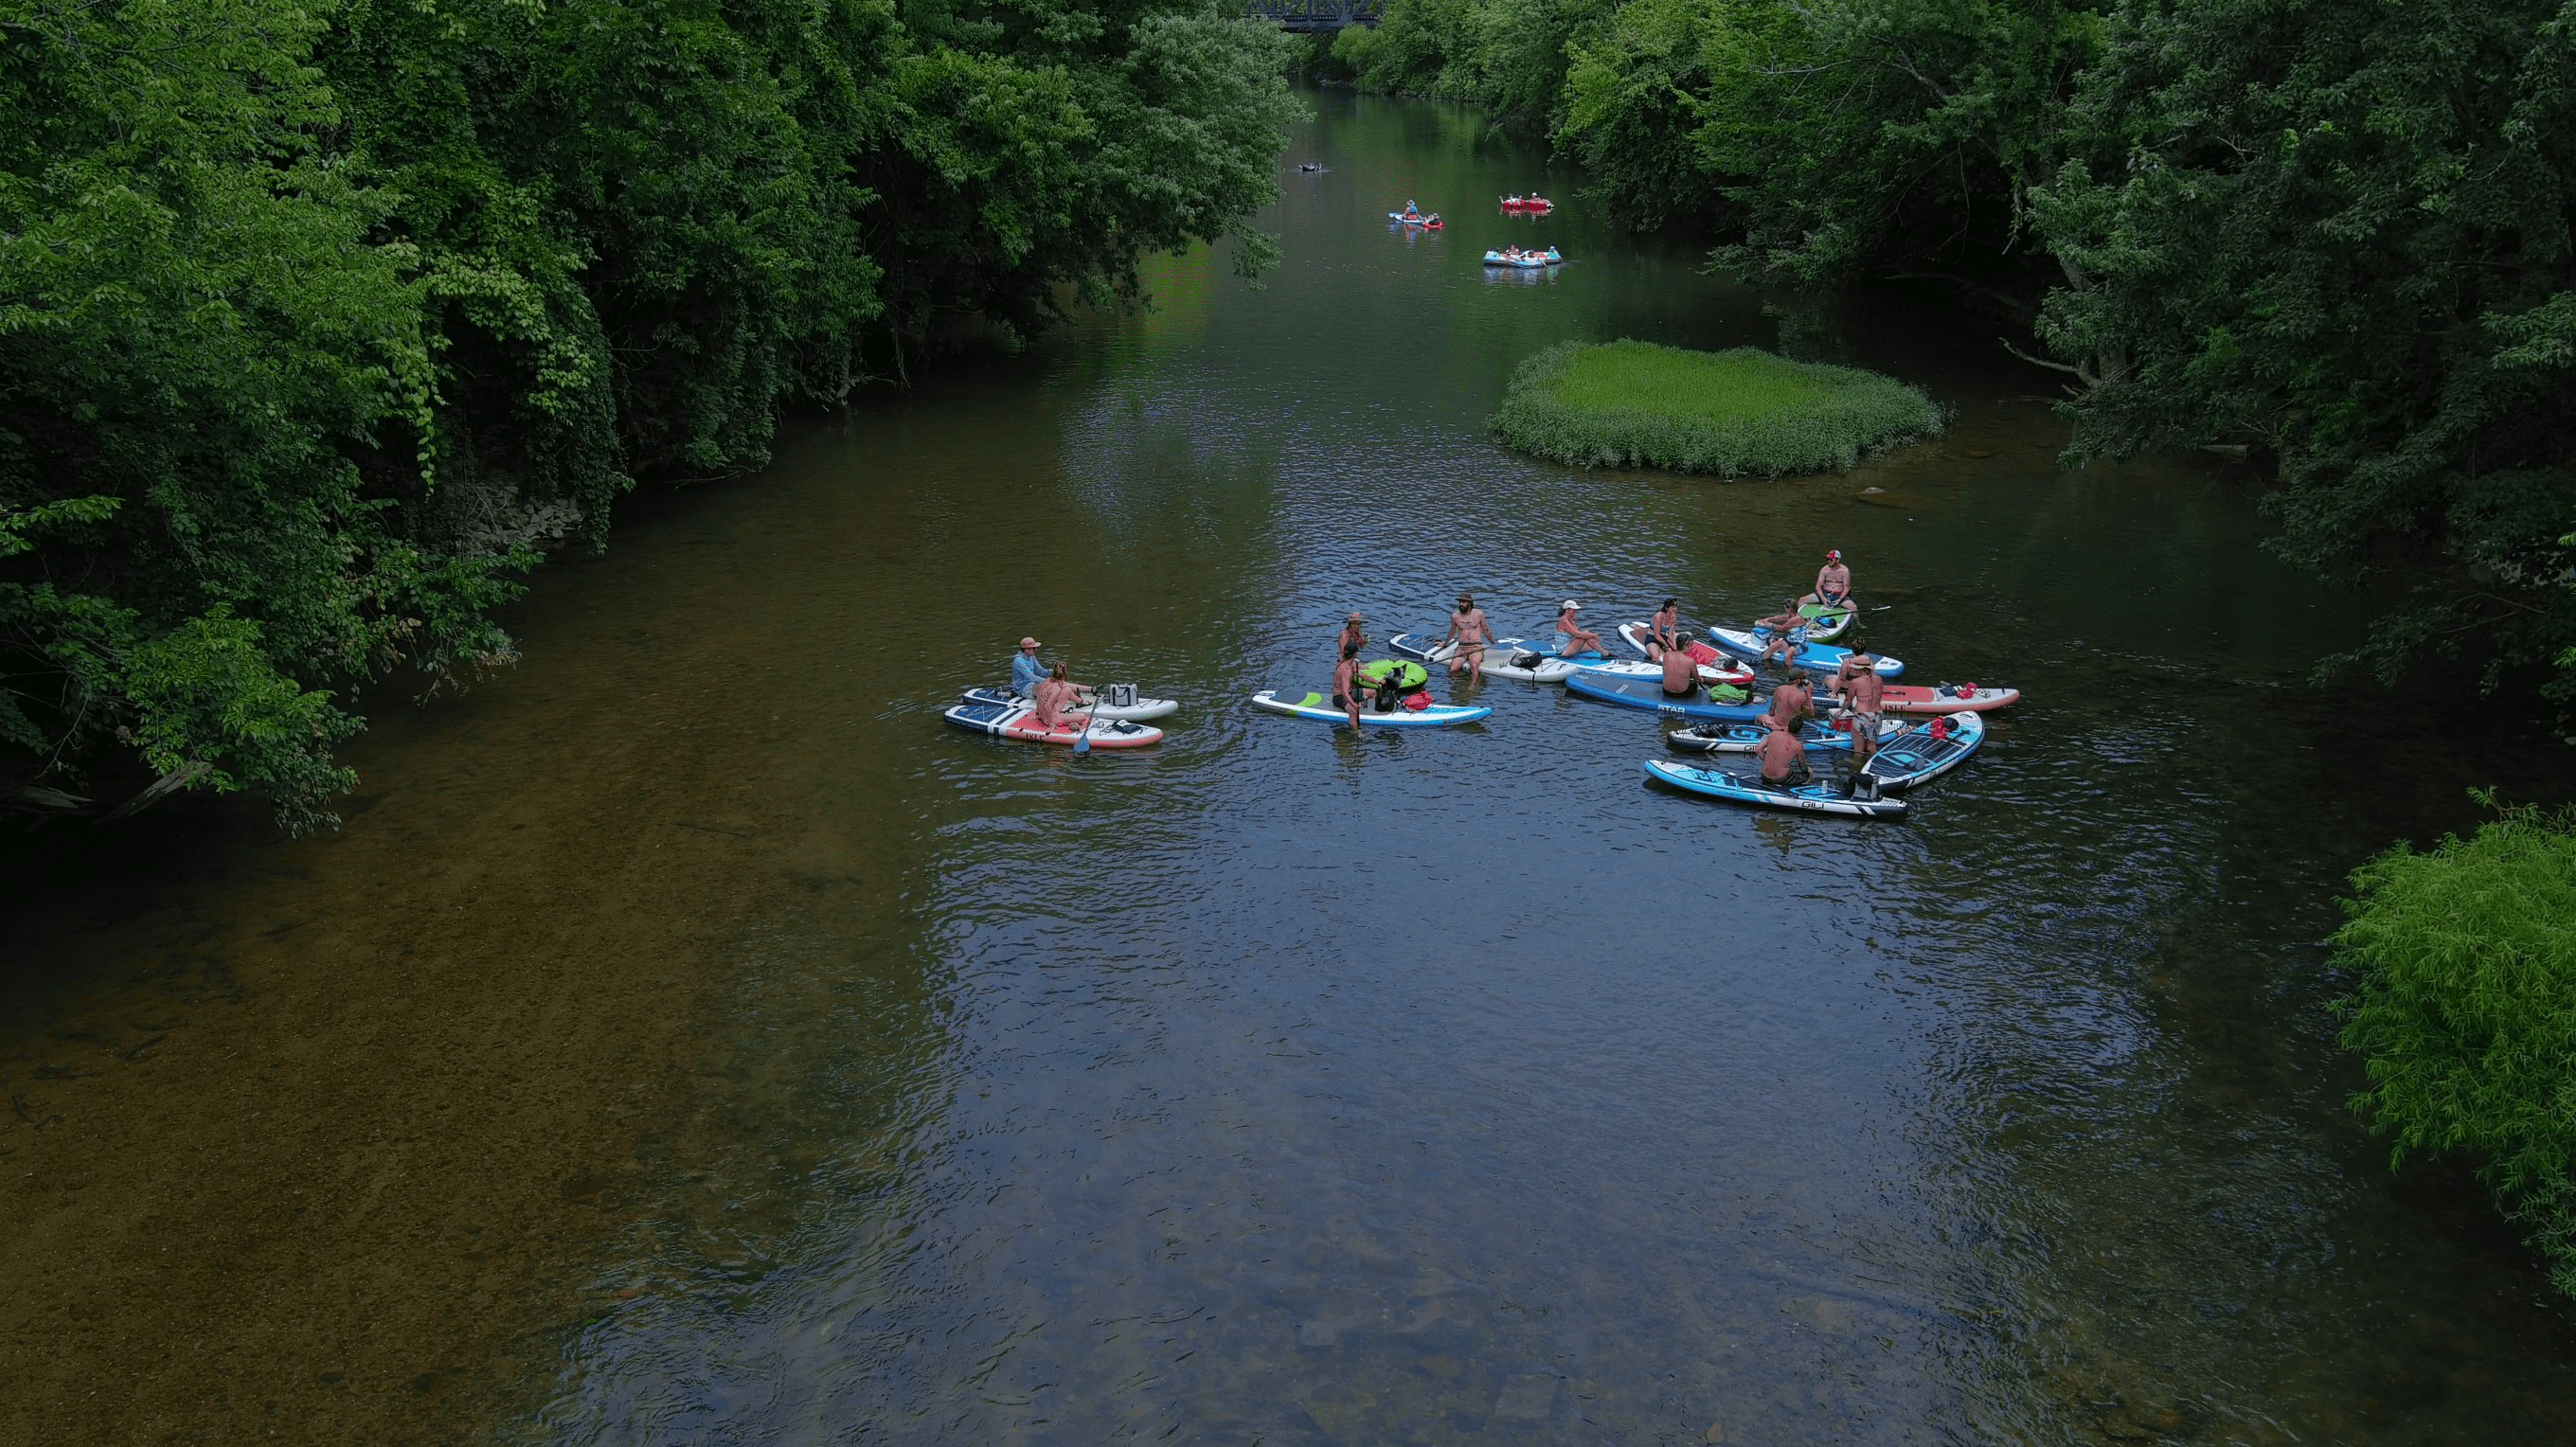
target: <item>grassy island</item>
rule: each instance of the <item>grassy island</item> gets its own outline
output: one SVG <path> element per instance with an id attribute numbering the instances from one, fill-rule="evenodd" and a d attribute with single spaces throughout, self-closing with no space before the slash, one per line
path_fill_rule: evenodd
<path id="1" fill-rule="evenodd" d="M 1536 354 L 1519 367 L 1491 425 L 1511 446 L 1577 465 L 1644 465 L 1684 471 L 1772 475 L 1850 466 L 1870 450 L 1940 431 L 1941 410 L 1918 390 L 1890 378 L 1853 368 L 1794 362 L 1751 347 L 1708 353 L 1625 340 L 1604 344 L 1564 343 Z"/>

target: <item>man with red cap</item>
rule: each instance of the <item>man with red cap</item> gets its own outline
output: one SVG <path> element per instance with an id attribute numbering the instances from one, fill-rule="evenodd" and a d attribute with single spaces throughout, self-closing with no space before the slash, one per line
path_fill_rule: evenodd
<path id="1" fill-rule="evenodd" d="M 1851 573 L 1838 549 L 1828 550 L 1816 580 L 1815 591 L 1798 601 L 1803 604 L 1823 604 L 1838 608 L 1847 607 L 1852 590 Z"/>

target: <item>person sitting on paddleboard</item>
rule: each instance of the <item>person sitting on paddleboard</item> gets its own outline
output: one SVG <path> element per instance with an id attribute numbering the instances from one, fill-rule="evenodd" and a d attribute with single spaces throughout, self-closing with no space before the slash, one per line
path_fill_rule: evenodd
<path id="1" fill-rule="evenodd" d="M 1563 602 L 1560 614 L 1555 625 L 1557 633 L 1565 640 L 1560 649 L 1560 656 L 1575 657 L 1587 652 L 1599 652 L 1602 647 L 1600 636 L 1595 632 L 1582 628 L 1575 616 L 1581 606 L 1576 600 L 1568 599 Z"/>
<path id="2" fill-rule="evenodd" d="M 1018 651 L 1011 663 L 1011 691 L 1024 699 L 1033 699 L 1037 685 L 1048 677 L 1048 668 L 1038 659 L 1039 641 L 1031 637 L 1024 637 L 1020 642 Z"/>
<path id="3" fill-rule="evenodd" d="M 1783 613 L 1758 620 L 1756 626 L 1769 634 L 1758 662 L 1768 662 L 1776 652 L 1784 665 L 1793 664 L 1805 648 L 1804 627 L 1807 621 L 1799 611 L 1800 606 L 1796 600 L 1786 600 Z"/>
<path id="4" fill-rule="evenodd" d="M 1696 665 L 1688 653 L 1679 647 L 1664 649 L 1661 656 L 1662 690 L 1667 697 L 1680 698 L 1694 697 L 1698 693 L 1699 684 Z"/>
<path id="5" fill-rule="evenodd" d="M 1657 612 L 1652 615 L 1643 643 L 1650 660 L 1661 661 L 1666 651 L 1676 646 L 1675 637 L 1678 626 L 1677 599 L 1666 598 Z"/>
<path id="6" fill-rule="evenodd" d="M 1332 699 L 1334 706 L 1346 709 L 1351 727 L 1355 730 L 1360 727 L 1360 709 L 1356 676 L 1360 647 L 1359 643 L 1345 643 L 1335 670 Z"/>
<path id="7" fill-rule="evenodd" d="M 1082 689 L 1067 678 L 1065 665 L 1059 662 L 1052 667 L 1047 678 L 1037 684 L 1034 696 L 1037 720 L 1041 726 L 1052 729 L 1064 724 L 1088 726 L 1089 714 L 1069 712 L 1081 699 Z"/>
<path id="8" fill-rule="evenodd" d="M 1471 683 L 1481 682 L 1481 664 L 1491 636 L 1490 624 L 1483 610 L 1476 605 L 1472 593 L 1461 592 L 1444 641 L 1458 644 L 1449 661 L 1449 671 L 1454 674 L 1464 667 L 1469 671 Z"/>
<path id="9" fill-rule="evenodd" d="M 1760 763 L 1760 774 L 1763 785 L 1778 788 L 1791 787 L 1809 777 L 1804 745 L 1796 730 L 1782 726 L 1776 718 L 1765 718 L 1769 731 L 1754 752 Z"/>
<path id="10" fill-rule="evenodd" d="M 1875 753 L 1883 726 L 1885 681 L 1875 670 L 1873 657 L 1867 652 L 1863 640 L 1855 639 L 1851 656 L 1844 662 L 1847 668 L 1857 660 L 1860 669 L 1847 678 L 1837 674 L 1837 691 L 1853 714 L 1855 758 L 1864 763 Z"/>
<path id="11" fill-rule="evenodd" d="M 1820 604 L 1839 609 L 1848 605 L 1852 589 L 1851 573 L 1838 549 L 1828 550 L 1816 580 L 1815 591 L 1800 600 L 1801 604 Z"/>

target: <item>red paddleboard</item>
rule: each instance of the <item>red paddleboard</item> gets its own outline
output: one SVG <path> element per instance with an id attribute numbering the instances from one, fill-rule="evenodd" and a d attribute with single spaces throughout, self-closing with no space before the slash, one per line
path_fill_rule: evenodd
<path id="1" fill-rule="evenodd" d="M 1981 712 L 2003 707 L 2018 701 L 2022 695 L 2015 689 L 1966 685 L 1936 688 L 1927 686 L 1887 684 L 1882 691 L 1882 709 L 1889 713 L 1945 714 L 1963 711 Z M 1971 690 L 1962 694 L 1961 687 Z"/>

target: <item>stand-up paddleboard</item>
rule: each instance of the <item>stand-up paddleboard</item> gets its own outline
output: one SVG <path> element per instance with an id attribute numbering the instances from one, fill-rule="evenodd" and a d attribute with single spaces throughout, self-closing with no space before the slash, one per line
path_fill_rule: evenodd
<path id="1" fill-rule="evenodd" d="M 1742 804 L 1807 812 L 1874 818 L 1902 816 L 1907 807 L 1904 799 L 1858 797 L 1831 783 L 1817 782 L 1791 786 L 1778 786 L 1741 778 L 1713 769 L 1659 758 L 1643 762 L 1648 778 L 1703 796 Z"/>
<path id="2" fill-rule="evenodd" d="M 1806 626 L 1806 637 L 1812 643 L 1826 643 L 1840 637 L 1850 628 L 1857 611 L 1849 605 L 1839 606 L 1815 603 L 1801 606 L 1799 614 L 1811 620 Z"/>
<path id="3" fill-rule="evenodd" d="M 1482 665 L 1484 674 L 1542 682 L 1558 682 L 1578 666 L 1578 660 L 1561 658 L 1528 645 L 1523 639 L 1499 639 L 1487 645 Z M 1454 645 L 1404 633 L 1388 640 L 1391 651 L 1426 662 L 1444 666 L 1457 650 Z M 1601 655 L 1589 654 L 1585 658 L 1597 660 Z"/>
<path id="4" fill-rule="evenodd" d="M 1067 719 L 1051 727 L 1038 723 L 1035 708 L 1021 702 L 999 703 L 962 703 L 946 710 L 942 717 L 958 727 L 1009 739 L 1071 746 L 1087 734 L 1094 749 L 1140 747 L 1160 742 L 1166 736 L 1161 729 L 1126 721 L 1091 719 L 1086 726 Z"/>
<path id="5" fill-rule="evenodd" d="M 1769 733 L 1768 727 L 1762 723 L 1707 721 L 1666 735 L 1667 745 L 1686 752 L 1729 754 L 1752 753 Z M 1856 736 L 1851 730 L 1852 720 L 1812 721 L 1801 727 L 1801 740 L 1808 749 L 1853 750 Z M 1881 724 L 1882 741 L 1902 733 L 1906 725 L 1889 719 Z"/>
<path id="6" fill-rule="evenodd" d="M 1703 663 L 1699 665 L 1699 677 L 1705 683 L 1722 683 L 1740 686 L 1750 684 L 1754 678 L 1753 670 L 1739 665 Z M 1648 624 L 1643 622 L 1622 623 L 1616 630 L 1619 636 L 1640 654 L 1648 654 L 1646 642 L 1650 629 Z M 1693 628 L 1685 628 L 1696 637 L 1700 630 Z"/>
<path id="7" fill-rule="evenodd" d="M 1677 698 L 1664 693 L 1659 672 L 1645 675 L 1628 674 L 1596 669 L 1580 669 L 1565 678 L 1566 689 L 1593 700 L 1694 718 L 1730 721 L 1751 721 L 1769 712 L 1769 699 L 1748 696 L 1742 703 L 1713 703 L 1707 688 L 1695 689 L 1691 695 Z"/>
<path id="8" fill-rule="evenodd" d="M 1894 713 L 1937 714 L 1961 711 L 1981 712 L 2006 706 L 2019 701 L 2021 695 L 2017 689 L 1944 684 L 1935 687 L 1889 684 L 1882 690 L 1882 710 Z"/>
<path id="9" fill-rule="evenodd" d="M 1710 630 L 1711 645 L 1740 658 L 1759 661 L 1768 640 L 1768 630 L 1744 630 L 1714 628 Z M 1851 650 L 1810 641 L 1795 657 L 1796 665 L 1814 671 L 1834 673 Z M 1902 675 L 1905 665 L 1897 659 L 1880 656 L 1873 669 L 1882 677 L 1891 678 Z"/>
<path id="10" fill-rule="evenodd" d="M 1931 724 L 1916 725 L 1897 737 L 1883 741 L 1878 752 L 1861 769 L 1878 780 L 1883 791 L 1904 791 L 1953 769 L 1980 746 L 1987 732 L 1979 714 L 1962 710 L 1941 719 L 1943 737 L 1936 738 Z"/>
<path id="11" fill-rule="evenodd" d="M 1122 695 L 1115 691 L 1121 687 L 1132 689 L 1131 685 L 1104 687 L 1094 703 L 1083 706 L 1081 710 L 1096 717 L 1116 721 L 1140 722 L 1165 717 L 1177 711 L 1180 706 L 1177 701 L 1134 696 L 1132 704 L 1114 701 Z M 970 688 L 964 691 L 962 702 L 1015 706 L 1028 704 L 1028 700 L 1005 688 Z"/>
<path id="12" fill-rule="evenodd" d="M 1363 727 L 1443 727 L 1475 722 L 1491 716 L 1490 707 L 1437 705 L 1418 710 L 1399 708 L 1380 712 L 1364 699 L 1360 716 Z M 1335 724 L 1348 724 L 1346 710 L 1333 706 L 1328 695 L 1309 691 L 1266 690 L 1251 696 L 1254 706 L 1273 712 Z"/>

